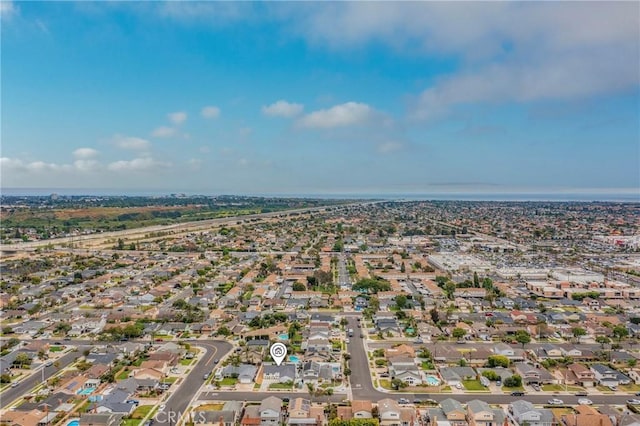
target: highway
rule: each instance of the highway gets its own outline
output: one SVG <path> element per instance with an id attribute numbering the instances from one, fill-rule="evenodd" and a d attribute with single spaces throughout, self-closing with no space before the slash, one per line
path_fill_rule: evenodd
<path id="1" fill-rule="evenodd" d="M 97 245 L 104 244 L 106 240 L 115 240 L 119 238 L 128 239 L 142 239 L 147 238 L 147 233 L 170 232 L 174 237 L 176 233 L 193 232 L 209 229 L 215 226 L 236 225 L 238 221 L 245 221 L 255 219 L 261 219 L 276 218 L 293 214 L 309 214 L 317 212 L 322 212 L 328 209 L 339 209 L 362 205 L 379 203 L 381 201 L 364 201 L 354 203 L 322 206 L 246 215 L 235 216 L 165 225 L 157 225 L 126 230 L 105 232 L 83 235 L 56 238 L 45 240 L 11 244 L 0 244 L 0 251 L 9 253 L 27 251 L 31 251 L 49 245 L 73 244 L 77 247 L 89 248 L 88 243 L 92 243 L 94 248 Z"/>

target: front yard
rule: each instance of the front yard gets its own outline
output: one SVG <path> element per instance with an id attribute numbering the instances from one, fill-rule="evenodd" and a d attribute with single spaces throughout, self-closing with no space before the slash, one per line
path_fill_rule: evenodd
<path id="1" fill-rule="evenodd" d="M 488 393 L 488 389 L 481 384 L 479 380 L 463 380 L 462 382 L 463 386 L 466 390 L 473 391 L 487 391 Z"/>
<path id="2" fill-rule="evenodd" d="M 269 385 L 269 389 L 280 390 L 290 390 L 293 388 L 293 384 L 291 383 L 273 383 Z"/>
<path id="3" fill-rule="evenodd" d="M 542 387 L 541 387 L 543 391 L 552 392 L 564 392 L 565 390 L 565 386 L 563 385 L 554 384 L 552 385 L 542 385 Z M 566 390 L 570 392 L 575 392 L 584 391 L 585 389 L 581 387 L 575 386 L 568 386 L 567 385 Z"/>
<path id="4" fill-rule="evenodd" d="M 236 378 L 223 378 L 223 379 L 217 382 L 220 386 L 234 386 L 238 383 L 238 379 Z"/>

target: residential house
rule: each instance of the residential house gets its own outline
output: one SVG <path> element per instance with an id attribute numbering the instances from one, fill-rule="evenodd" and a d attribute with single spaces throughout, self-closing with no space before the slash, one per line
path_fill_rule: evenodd
<path id="1" fill-rule="evenodd" d="M 594 375 L 595 380 L 599 385 L 606 386 L 619 386 L 618 373 L 616 370 L 612 369 L 605 365 L 601 364 L 592 364 L 590 368 Z"/>
<path id="2" fill-rule="evenodd" d="M 439 369 L 441 377 L 448 385 L 453 386 L 458 386 L 462 385 L 462 381 L 469 379 L 475 379 L 477 375 L 474 369 L 470 367 L 444 367 Z"/>
<path id="3" fill-rule="evenodd" d="M 272 364 L 263 366 L 263 376 L 264 380 L 269 380 L 280 383 L 293 382 L 296 378 L 296 365 L 288 363 L 279 365 Z"/>
<path id="4" fill-rule="evenodd" d="M 570 378 L 575 383 L 581 386 L 586 387 L 593 387 L 595 384 L 595 375 L 593 371 L 581 364 L 573 363 L 568 366 L 568 379 Z"/>
<path id="5" fill-rule="evenodd" d="M 501 426 L 504 422 L 504 415 L 502 409 L 492 409 L 486 401 L 476 400 L 472 400 L 467 403 L 467 418 L 470 426 Z"/>
<path id="6" fill-rule="evenodd" d="M 378 411 L 380 419 L 380 426 L 400 426 L 400 406 L 397 401 L 389 398 L 385 398 L 378 402 Z"/>
<path id="7" fill-rule="evenodd" d="M 367 400 L 355 400 L 351 402 L 351 409 L 353 418 L 372 418 L 373 406 L 371 401 Z"/>
<path id="8" fill-rule="evenodd" d="M 583 405 L 574 406 L 575 414 L 566 414 L 561 416 L 562 424 L 566 426 L 613 426 L 613 424 L 610 417 L 597 411 L 594 407 Z"/>
<path id="9" fill-rule="evenodd" d="M 448 398 L 440 402 L 440 408 L 429 409 L 428 412 L 429 421 L 432 426 L 436 426 L 441 422 L 446 421 L 448 426 L 467 426 L 468 424 L 466 417 L 466 411 L 460 402 L 452 398 Z"/>
<path id="10" fill-rule="evenodd" d="M 398 356 L 393 358 L 389 362 L 389 372 L 392 379 L 399 379 L 413 386 L 419 385 L 423 382 L 421 374 L 419 369 L 415 363 L 413 358 Z"/>
<path id="11" fill-rule="evenodd" d="M 226 401 L 221 410 L 194 411 L 192 417 L 195 424 L 206 426 L 235 426 L 239 420 L 239 415 L 242 410 L 243 403 L 238 401 Z"/>
<path id="12" fill-rule="evenodd" d="M 526 363 L 516 363 L 514 367 L 517 374 L 521 376 L 524 384 L 533 384 L 554 383 L 555 380 L 548 371 L 538 368 Z"/>
<path id="13" fill-rule="evenodd" d="M 241 364 L 238 366 L 228 365 L 221 370 L 221 375 L 226 378 L 237 378 L 239 383 L 246 384 L 253 383 L 255 377 L 257 372 L 257 367 L 253 365 L 249 364 Z"/>
<path id="14" fill-rule="evenodd" d="M 282 418 L 282 407 L 283 401 L 279 398 L 271 396 L 264 399 L 261 403 L 259 407 L 260 426 L 279 426 L 281 422 Z"/>
<path id="15" fill-rule="evenodd" d="M 510 417 L 516 426 L 553 426 L 556 424 L 553 413 L 547 409 L 536 408 L 531 402 L 520 400 L 509 403 L 508 412 Z"/>

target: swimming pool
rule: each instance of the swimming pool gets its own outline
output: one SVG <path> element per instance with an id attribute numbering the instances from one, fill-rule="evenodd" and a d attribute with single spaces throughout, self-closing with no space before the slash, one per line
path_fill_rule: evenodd
<path id="1" fill-rule="evenodd" d="M 429 386 L 436 386 L 440 384 L 440 380 L 436 377 L 432 375 L 428 375 L 426 378 L 426 381 Z"/>
<path id="2" fill-rule="evenodd" d="M 294 362 L 292 363 L 296 363 L 300 362 L 300 361 L 299 357 L 295 356 L 296 355 L 292 355 L 290 356 L 289 357 L 289 361 Z"/>
<path id="3" fill-rule="evenodd" d="M 86 389 L 82 389 L 77 392 L 78 395 L 90 395 L 96 389 L 92 388 L 84 388 Z"/>
<path id="4" fill-rule="evenodd" d="M 278 336 L 278 338 L 281 340 L 289 340 L 289 334 L 287 333 L 283 333 Z"/>
<path id="5" fill-rule="evenodd" d="M 68 426 L 79 426 L 79 420 L 77 419 L 72 419 L 65 425 Z"/>

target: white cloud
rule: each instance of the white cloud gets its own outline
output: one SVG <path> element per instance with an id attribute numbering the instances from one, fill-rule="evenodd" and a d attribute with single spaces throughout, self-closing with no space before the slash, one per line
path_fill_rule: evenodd
<path id="1" fill-rule="evenodd" d="M 220 108 L 215 106 L 207 106 L 203 108 L 202 107 L 201 114 L 202 116 L 207 119 L 215 119 L 219 117 L 220 113 Z"/>
<path id="2" fill-rule="evenodd" d="M 79 160 L 90 159 L 96 157 L 100 153 L 96 150 L 92 148 L 82 147 L 84 148 L 79 148 L 74 151 L 73 152 L 73 157 Z"/>
<path id="3" fill-rule="evenodd" d="M 4 157 L 0 158 L 0 167 L 2 172 L 25 173 L 34 173 L 57 172 L 66 172 L 74 170 L 74 166 L 66 164 L 49 163 L 42 161 L 25 162 L 19 159 Z"/>
<path id="4" fill-rule="evenodd" d="M 604 54 L 592 57 L 573 55 L 541 61 L 536 68 L 525 65 L 509 63 L 492 64 L 473 71 L 452 75 L 442 79 L 432 87 L 422 92 L 413 105 L 412 116 L 419 119 L 439 118 L 446 114 L 452 106 L 467 104 L 513 102 L 524 103 L 545 100 L 572 100 L 618 92 L 638 84 L 638 69 L 631 66 L 621 68 L 612 51 L 611 55 Z"/>
<path id="5" fill-rule="evenodd" d="M 167 138 L 172 137 L 176 135 L 176 129 L 171 127 L 165 126 L 161 126 L 153 130 L 152 135 L 153 137 L 162 138 Z"/>
<path id="6" fill-rule="evenodd" d="M 173 124 L 178 125 L 179 125 L 183 123 L 187 120 L 187 116 L 188 117 L 186 112 L 178 111 L 180 112 L 174 112 L 167 115 L 169 119 Z"/>
<path id="7" fill-rule="evenodd" d="M 278 101 L 268 106 L 262 106 L 262 113 L 268 116 L 289 118 L 294 117 L 302 113 L 304 107 L 302 104 L 294 103 L 290 103 L 284 100 L 278 100 Z"/>
<path id="8" fill-rule="evenodd" d="M 92 159 L 78 159 L 74 161 L 73 165 L 77 170 L 85 172 L 94 171 L 99 170 L 97 169 L 101 168 L 101 164 L 97 161 Z"/>
<path id="9" fill-rule="evenodd" d="M 150 142 L 144 139 L 136 137 L 131 137 L 120 135 L 115 135 L 112 139 L 113 143 L 118 147 L 122 149 L 142 151 L 149 150 L 151 146 Z"/>
<path id="10" fill-rule="evenodd" d="M 170 167 L 170 164 L 157 161 L 150 157 L 146 157 L 142 158 L 136 158 L 132 160 L 122 160 L 110 163 L 107 167 L 110 171 L 123 172 L 131 171 L 134 172 L 139 172 L 153 170 Z"/>
<path id="11" fill-rule="evenodd" d="M 395 141 L 388 141 L 383 143 L 382 143 L 377 146 L 377 150 L 379 153 L 386 154 L 394 152 L 402 149 L 404 146 L 401 142 Z"/>
<path id="12" fill-rule="evenodd" d="M 412 106 L 410 114 L 417 118 L 431 118 L 441 116 L 458 104 L 510 102 L 528 103 L 544 99 L 570 101 L 636 90 L 640 83 L 640 2 L 411 2 L 399 7 L 391 2 L 331 2 L 300 5 L 272 6 L 280 12 L 279 16 L 314 44 L 335 49 L 356 49 L 371 42 L 383 43 L 405 54 L 458 59 L 459 69 L 427 88 Z"/>
<path id="13" fill-rule="evenodd" d="M 371 107 L 364 103 L 349 102 L 327 109 L 315 111 L 302 117 L 298 122 L 300 126 L 312 128 L 328 128 L 341 127 L 365 123 L 373 117 L 374 111 Z"/>
<path id="14" fill-rule="evenodd" d="M 4 0 L 0 1 L 0 18 L 9 19 L 18 14 L 19 13 L 19 9 L 15 6 L 14 2 L 9 0 Z"/>

